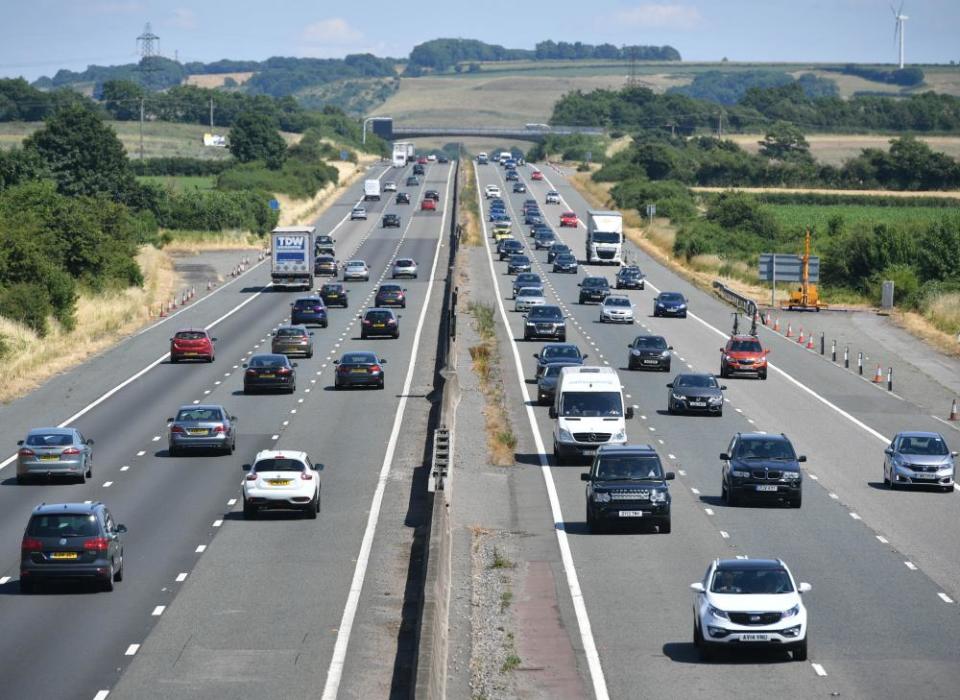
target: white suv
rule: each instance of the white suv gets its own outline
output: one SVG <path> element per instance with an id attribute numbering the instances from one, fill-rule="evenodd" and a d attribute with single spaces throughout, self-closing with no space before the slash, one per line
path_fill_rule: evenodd
<path id="1" fill-rule="evenodd" d="M 502 197 L 500 188 L 496 185 L 490 184 L 485 187 L 485 197 L 488 199 L 496 197 Z"/>
<path id="2" fill-rule="evenodd" d="M 298 509 L 309 519 L 315 519 L 320 511 L 320 483 L 319 472 L 324 466 L 312 464 L 306 452 L 265 450 L 258 453 L 252 466 L 242 483 L 243 493 L 243 512 L 245 520 L 255 518 L 260 510 L 265 508 Z"/>
<path id="3" fill-rule="evenodd" d="M 785 563 L 778 559 L 716 559 L 708 568 L 702 582 L 692 583 L 691 588 L 696 592 L 693 608 L 694 621 L 693 642 L 704 660 L 708 660 L 717 649 L 756 646 L 777 648 L 792 652 L 793 661 L 807 661 L 807 613 L 799 595 L 811 590 L 810 583 L 796 583 Z"/>

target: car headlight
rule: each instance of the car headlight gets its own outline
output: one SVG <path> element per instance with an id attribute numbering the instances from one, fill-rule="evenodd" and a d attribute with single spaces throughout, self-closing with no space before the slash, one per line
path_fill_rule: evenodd
<path id="1" fill-rule="evenodd" d="M 573 439 L 571 434 L 569 430 L 562 428 L 558 428 L 558 436 L 560 440 L 572 441 Z"/>
<path id="2" fill-rule="evenodd" d="M 675 393 L 672 393 L 672 398 L 678 401 L 686 399 L 683 395 Z"/>
<path id="3" fill-rule="evenodd" d="M 686 308 L 686 304 L 678 304 L 676 308 L 680 309 L 684 309 Z"/>
<path id="4" fill-rule="evenodd" d="M 656 305 L 659 308 L 663 308 L 664 306 L 665 305 L 661 302 L 657 302 Z"/>
<path id="5" fill-rule="evenodd" d="M 665 502 L 667 499 L 667 492 L 664 490 L 652 490 L 650 496 L 651 502 Z"/>
<path id="6" fill-rule="evenodd" d="M 800 611 L 800 605 L 798 604 L 786 611 L 782 614 L 782 618 L 789 618 L 798 615 Z"/>
<path id="7" fill-rule="evenodd" d="M 632 350 L 631 351 L 631 355 L 638 356 L 641 354 L 639 350 L 634 349 Z"/>
<path id="8" fill-rule="evenodd" d="M 671 354 L 669 350 L 665 350 L 661 352 L 661 357 L 666 358 L 670 357 Z"/>
<path id="9" fill-rule="evenodd" d="M 714 617 L 722 619 L 730 619 L 727 613 L 709 604 L 708 609 L 708 613 Z"/>
<path id="10" fill-rule="evenodd" d="M 747 478 L 751 475 L 749 471 L 739 470 L 732 470 L 731 473 L 732 476 L 738 478 Z"/>
<path id="11" fill-rule="evenodd" d="M 624 441 L 626 440 L 625 430 L 621 430 L 611 436 L 611 441 L 615 442 Z"/>
<path id="12" fill-rule="evenodd" d="M 710 397 L 709 398 L 709 402 L 713 404 L 723 403 L 722 402 L 724 397 L 720 396 L 712 396 Z"/>
<path id="13" fill-rule="evenodd" d="M 724 355 L 724 360 L 728 362 L 734 362 L 735 360 L 736 359 L 729 355 Z"/>
<path id="14" fill-rule="evenodd" d="M 610 502 L 611 498 L 610 494 L 606 492 L 594 492 L 593 497 L 594 501 L 600 503 L 605 503 Z"/>
<path id="15" fill-rule="evenodd" d="M 783 480 L 789 481 L 798 480 L 802 477 L 799 471 L 793 472 L 795 471 L 784 471 L 782 475 Z"/>

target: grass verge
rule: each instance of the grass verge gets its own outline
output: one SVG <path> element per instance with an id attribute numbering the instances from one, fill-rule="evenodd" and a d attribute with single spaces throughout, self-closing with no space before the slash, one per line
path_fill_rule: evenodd
<path id="1" fill-rule="evenodd" d="M 475 163 L 471 158 L 462 158 L 460 162 L 462 177 L 459 199 L 459 221 L 462 227 L 462 240 L 464 244 L 472 246 L 480 246 L 483 241 L 481 222 L 481 213 L 479 207 L 479 195 L 476 188 Z"/>
<path id="2" fill-rule="evenodd" d="M 500 356 L 496 332 L 494 308 L 490 305 L 473 302 L 468 305 L 468 312 L 473 316 L 475 329 L 480 337 L 480 343 L 469 348 L 473 369 L 477 374 L 485 401 L 484 414 L 488 448 L 492 465 L 498 466 L 512 466 L 514 462 L 514 452 L 517 440 L 510 424 L 499 364 Z"/>
<path id="3" fill-rule="evenodd" d="M 206 251 L 229 250 L 260 250 L 268 247 L 267 239 L 246 231 L 202 231 L 162 230 L 161 236 L 164 243 L 163 250 L 168 253 L 197 253 Z"/>

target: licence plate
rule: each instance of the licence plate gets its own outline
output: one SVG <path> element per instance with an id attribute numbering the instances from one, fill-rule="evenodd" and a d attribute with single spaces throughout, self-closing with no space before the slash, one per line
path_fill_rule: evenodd
<path id="1" fill-rule="evenodd" d="M 629 511 L 619 511 L 619 517 L 628 517 L 635 518 L 644 516 L 644 511 L 631 510 Z"/>
<path id="2" fill-rule="evenodd" d="M 659 362 L 656 360 L 642 360 L 643 364 L 654 365 L 652 364 L 656 364 Z"/>
<path id="3" fill-rule="evenodd" d="M 78 559 L 79 556 L 77 552 L 52 552 L 51 555 L 51 559 L 62 560 L 73 560 Z"/>
<path id="4" fill-rule="evenodd" d="M 777 492 L 777 485 L 756 485 L 756 491 L 761 492 Z"/>
<path id="5" fill-rule="evenodd" d="M 353 374 L 365 374 L 367 370 L 363 369 L 352 369 L 351 372 Z"/>
<path id="6" fill-rule="evenodd" d="M 270 480 L 268 483 L 275 486 L 286 486 L 293 482 L 292 480 L 286 479 L 277 479 L 273 480 Z"/>
<path id="7" fill-rule="evenodd" d="M 261 374 L 260 377 L 263 378 L 267 379 L 271 379 L 275 378 L 276 374 Z"/>
<path id="8" fill-rule="evenodd" d="M 205 429 L 190 429 L 187 431 L 189 435 L 207 435 L 208 431 Z"/>
<path id="9" fill-rule="evenodd" d="M 380 323 L 378 324 L 373 324 L 373 327 L 376 328 L 384 328 L 385 326 L 385 324 Z"/>
<path id="10" fill-rule="evenodd" d="M 691 406 L 700 407 L 705 407 L 707 403 L 700 401 L 691 401 L 690 404 Z"/>
<path id="11" fill-rule="evenodd" d="M 921 479 L 935 479 L 937 474 L 930 473 L 916 473 L 914 478 Z"/>
<path id="12" fill-rule="evenodd" d="M 41 455 L 40 458 L 41 461 L 57 461 L 59 460 L 59 456 L 57 455 Z"/>
<path id="13" fill-rule="evenodd" d="M 770 637 L 768 634 L 750 633 L 740 634 L 740 640 L 744 642 L 765 642 L 769 641 Z"/>
<path id="14" fill-rule="evenodd" d="M 199 353 L 191 351 L 190 351 L 182 353 L 186 356 L 195 356 Z"/>

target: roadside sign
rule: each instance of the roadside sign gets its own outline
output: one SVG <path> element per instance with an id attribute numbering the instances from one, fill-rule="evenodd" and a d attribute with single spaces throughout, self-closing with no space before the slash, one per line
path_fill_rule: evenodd
<path id="1" fill-rule="evenodd" d="M 592 151 L 587 151 L 585 154 L 585 158 L 586 162 L 591 162 L 592 158 Z"/>
<path id="2" fill-rule="evenodd" d="M 276 211 L 280 209 L 280 205 L 278 200 L 276 199 L 272 199 L 270 200 L 269 200 L 268 204 L 271 209 Z"/>
<path id="3" fill-rule="evenodd" d="M 803 265 L 801 256 L 795 255 L 762 253 L 759 257 L 758 275 L 761 281 L 792 282 L 802 282 L 802 271 Z M 819 270 L 820 262 L 818 256 L 810 256 L 809 263 L 809 281 L 813 283 L 819 282 Z M 773 264 L 775 259 L 775 270 Z"/>
<path id="4" fill-rule="evenodd" d="M 339 154 L 340 160 L 343 161 L 347 161 L 349 158 L 349 152 L 346 150 L 341 150 Z"/>
<path id="5" fill-rule="evenodd" d="M 646 215 L 650 218 L 654 217 L 656 214 L 656 204 L 646 204 L 645 211 Z"/>

